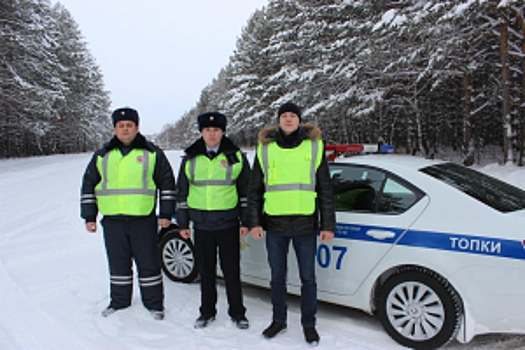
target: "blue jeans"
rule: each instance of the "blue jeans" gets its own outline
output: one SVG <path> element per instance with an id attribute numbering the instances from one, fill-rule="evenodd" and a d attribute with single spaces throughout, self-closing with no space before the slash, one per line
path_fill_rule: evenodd
<path id="1" fill-rule="evenodd" d="M 271 270 L 271 299 L 273 307 L 273 321 L 286 323 L 287 317 L 287 306 L 286 302 L 287 290 L 286 286 L 287 264 L 287 258 L 290 240 L 292 242 L 297 260 L 301 282 L 301 322 L 303 327 L 315 327 L 316 322 L 317 304 L 317 289 L 315 273 L 315 259 L 317 247 L 317 236 L 313 233 L 294 236 L 286 236 L 270 232 L 267 232 L 266 239 L 266 243 L 268 255 L 268 260 Z"/>

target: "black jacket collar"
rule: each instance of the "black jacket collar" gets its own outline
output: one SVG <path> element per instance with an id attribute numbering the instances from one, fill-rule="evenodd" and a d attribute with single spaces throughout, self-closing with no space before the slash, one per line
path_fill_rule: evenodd
<path id="1" fill-rule="evenodd" d="M 127 150 L 129 151 L 133 149 L 146 149 L 149 151 L 154 151 L 154 149 L 151 145 L 142 134 L 138 133 L 135 138 L 129 146 L 126 146 L 115 136 L 107 143 L 104 146 L 105 151 L 108 152 L 112 150 L 117 148 L 121 150 Z"/>
<path id="2" fill-rule="evenodd" d="M 219 147 L 218 154 L 224 153 L 228 160 L 231 165 L 239 161 L 236 156 L 236 153 L 240 150 L 227 136 L 223 136 L 220 143 Z M 186 157 L 190 159 L 195 157 L 199 155 L 206 155 L 207 151 L 205 143 L 202 137 L 197 140 L 191 145 L 185 149 Z"/>
<path id="3" fill-rule="evenodd" d="M 274 133 L 269 135 L 269 137 L 276 141 L 279 147 L 286 148 L 294 148 L 301 144 L 302 141 L 309 138 L 308 133 L 304 128 L 298 126 L 298 129 L 289 135 L 285 135 L 281 128 L 278 128 Z"/>

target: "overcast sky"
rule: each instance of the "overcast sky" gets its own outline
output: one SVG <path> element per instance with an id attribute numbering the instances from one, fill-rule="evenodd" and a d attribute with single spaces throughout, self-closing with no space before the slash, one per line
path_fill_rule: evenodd
<path id="1" fill-rule="evenodd" d="M 173 123 L 196 104 L 203 88 L 211 82 L 228 62 L 236 47 L 236 42 L 248 20 L 255 10 L 263 8 L 269 0 L 80 0 L 51 0 L 63 4 L 77 22 L 90 50 L 102 71 L 105 79 L 106 90 L 111 91 L 112 109 L 129 106 L 137 109 L 141 117 L 140 126 L 144 134 L 159 132 L 164 124 Z"/>

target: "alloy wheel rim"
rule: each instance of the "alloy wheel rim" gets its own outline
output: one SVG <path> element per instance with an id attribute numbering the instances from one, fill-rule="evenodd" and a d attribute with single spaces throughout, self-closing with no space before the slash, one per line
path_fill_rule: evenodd
<path id="1" fill-rule="evenodd" d="M 422 341 L 432 338 L 438 334 L 443 327 L 445 322 L 445 310 L 442 301 L 436 292 L 423 283 L 411 281 L 402 283 L 391 290 L 386 301 L 386 312 L 389 320 L 394 329 L 404 337 L 418 341 Z"/>
<path id="2" fill-rule="evenodd" d="M 173 276 L 177 277 L 182 279 L 186 277 L 190 274 L 194 267 L 195 262 L 192 251 L 187 243 L 180 239 L 173 239 L 168 241 L 164 247 L 162 256 L 163 258 L 164 264 Z"/>

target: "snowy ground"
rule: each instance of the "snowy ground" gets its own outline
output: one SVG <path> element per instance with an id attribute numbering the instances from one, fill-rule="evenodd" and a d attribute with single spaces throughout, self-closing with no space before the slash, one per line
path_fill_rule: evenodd
<path id="1" fill-rule="evenodd" d="M 101 232 L 94 234 L 87 233 L 79 216 L 79 190 L 82 176 L 90 154 L 77 154 L 7 160 L 0 160 L 0 349 L 229 349 L 303 349 L 306 345 L 301 332 L 298 297 L 290 297 L 289 331 L 270 341 L 263 339 L 260 333 L 270 320 L 270 303 L 268 290 L 245 286 L 244 291 L 251 327 L 243 331 L 236 329 L 227 316 L 224 289 L 221 284 L 217 320 L 208 329 L 193 330 L 193 321 L 198 316 L 199 284 L 177 284 L 165 279 L 166 319 L 162 322 L 154 321 L 142 306 L 137 292 L 132 307 L 106 318 L 100 317 L 100 312 L 108 303 L 108 274 Z M 318 316 L 318 328 L 322 338 L 318 349 L 400 349 L 382 329 L 378 321 L 371 316 L 358 311 L 321 303 Z M 525 349 L 525 336 L 507 335 L 479 336 L 465 346 L 454 342 L 447 349 Z M 512 166 L 504 167 L 492 163 L 480 169 L 525 189 L 525 169 Z M 181 152 L 169 151 L 168 155 L 174 168 L 178 170 Z"/>

